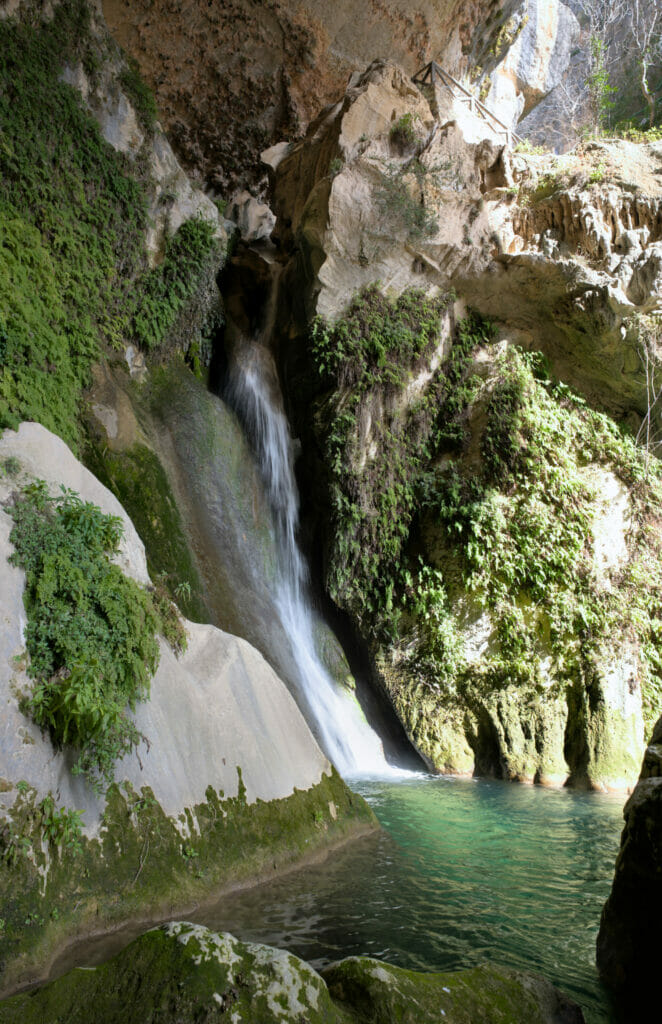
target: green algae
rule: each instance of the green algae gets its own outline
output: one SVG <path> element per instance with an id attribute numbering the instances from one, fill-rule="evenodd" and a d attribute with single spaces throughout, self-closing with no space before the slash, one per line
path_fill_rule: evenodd
<path id="1" fill-rule="evenodd" d="M 96 838 L 82 837 L 80 854 L 72 859 L 62 850 L 44 850 L 30 795 L 22 794 L 7 815 L 12 827 L 30 844 L 30 853 L 12 865 L 0 862 L 0 895 L 6 927 L 0 936 L 0 969 L 5 990 L 38 976 L 66 939 L 89 930 L 112 927 L 135 918 L 160 919 L 204 899 L 223 888 L 267 875 L 363 828 L 376 828 L 376 818 L 360 796 L 352 794 L 334 770 L 316 785 L 279 800 L 247 802 L 240 771 L 238 796 L 227 797 L 208 788 L 206 802 L 193 807 L 177 822 L 165 814 L 148 786 L 138 793 L 128 786 L 113 786 L 108 790 L 102 825 Z"/>
<path id="2" fill-rule="evenodd" d="M 216 933 L 186 922 L 174 922 L 144 934 L 108 963 L 96 968 L 78 969 L 34 993 L 14 997 L 0 1004 L 0 1024 L 123 1024 L 128 1019 L 150 1024 L 197 1024 L 228 1019 L 237 1024 L 397 1024 L 514 1024 L 582 1024 L 581 1011 L 543 979 L 502 968 L 483 967 L 451 974 L 425 974 L 404 970 L 371 959 L 354 957 L 327 968 L 321 976 L 297 956 L 268 946 L 241 942 L 228 933 Z"/>

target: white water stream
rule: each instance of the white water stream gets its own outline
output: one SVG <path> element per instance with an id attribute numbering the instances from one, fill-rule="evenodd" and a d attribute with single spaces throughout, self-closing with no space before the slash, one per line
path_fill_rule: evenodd
<path id="1" fill-rule="evenodd" d="M 320 661 L 315 648 L 313 614 L 309 600 L 307 567 L 297 541 L 299 502 L 293 467 L 294 457 L 288 422 L 284 412 L 274 364 L 270 354 L 263 345 L 252 342 L 237 346 L 231 374 L 230 399 L 254 444 L 275 520 L 280 569 L 276 602 L 283 627 L 291 643 L 294 658 L 309 707 L 315 719 L 323 748 L 343 776 L 401 774 L 386 763 L 381 740 L 367 722 L 356 700 L 336 685 Z"/>

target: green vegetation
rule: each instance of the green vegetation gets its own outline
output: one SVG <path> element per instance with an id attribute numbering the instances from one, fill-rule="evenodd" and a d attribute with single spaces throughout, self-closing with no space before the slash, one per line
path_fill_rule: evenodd
<path id="1" fill-rule="evenodd" d="M 402 166 L 388 165 L 380 180 L 380 186 L 376 192 L 376 199 L 384 215 L 396 231 L 402 231 L 412 240 L 434 236 L 439 228 L 432 209 L 426 203 L 426 185 L 431 173 L 418 159 L 412 159 Z"/>
<path id="2" fill-rule="evenodd" d="M 375 284 L 357 295 L 344 316 L 332 326 L 317 320 L 312 327 L 312 352 L 320 382 L 337 390 L 339 399 L 324 435 L 324 455 L 329 477 L 333 546 L 326 586 L 336 602 L 351 609 L 363 625 L 371 624 L 379 610 L 391 607 L 393 592 L 393 571 L 399 562 L 415 506 L 416 487 L 427 442 L 445 429 L 441 419 L 435 418 L 435 390 L 401 414 L 399 397 L 418 372 L 425 368 L 435 348 L 442 344 L 441 318 L 450 298 L 427 298 L 422 291 L 409 290 L 396 299 L 386 298 Z M 366 465 L 360 465 L 361 423 L 374 418 L 374 454 Z M 452 401 L 461 403 L 463 399 L 457 390 Z M 449 380 L 455 382 L 456 366 Z"/>
<path id="3" fill-rule="evenodd" d="M 159 915 L 158 907 L 167 906 L 178 912 L 223 887 L 267 874 L 360 829 L 376 827 L 375 817 L 362 798 L 350 792 L 335 771 L 306 792 L 298 791 L 283 800 L 248 802 L 239 771 L 237 796 L 227 796 L 208 787 L 205 798 L 178 821 L 167 816 L 149 788 L 137 792 L 128 784 L 110 786 L 98 839 L 80 838 L 81 852 L 72 859 L 65 848 L 50 847 L 50 858 L 43 848 L 43 815 L 34 802 L 34 791 L 20 793 L 6 817 L 8 831 L 23 838 L 31 854 L 19 857 L 0 871 L 0 896 L 4 925 L 0 933 L 0 958 L 3 968 L 3 983 L 9 988 L 33 969 L 36 975 L 70 937 L 115 926 L 132 919 Z M 193 827 L 193 815 L 197 824 L 194 859 L 183 856 L 181 826 Z M 320 813 L 325 825 L 315 827 Z M 330 813 L 330 801 L 335 806 L 335 818 Z"/>
<path id="4" fill-rule="evenodd" d="M 607 49 L 605 41 L 593 34 L 590 39 L 590 71 L 585 82 L 589 92 L 594 123 L 593 128 L 598 133 L 608 126 L 610 114 L 615 104 L 613 97 L 617 90 L 611 83 L 607 65 Z"/>
<path id="5" fill-rule="evenodd" d="M 49 497 L 45 483 L 38 481 L 28 486 L 9 509 L 14 525 L 10 538 L 16 550 L 11 560 L 26 571 L 25 601 L 28 617 L 25 639 L 30 658 L 29 673 L 36 680 L 32 693 L 24 698 L 24 709 L 42 729 L 47 729 L 56 747 L 71 746 L 78 755 L 73 771 L 83 774 L 97 788 L 112 781 L 115 760 L 136 747 L 143 738 L 125 712 L 148 695 L 150 679 L 158 664 L 158 646 L 155 634 L 163 625 L 151 595 L 128 577 L 109 558 L 117 551 L 122 533 L 121 521 L 66 490 L 57 500 Z"/>
<path id="6" fill-rule="evenodd" d="M 214 249 L 208 225 L 198 222 L 183 225 L 168 247 L 164 264 L 156 271 L 147 270 L 144 244 L 150 184 L 143 169 L 145 161 L 133 161 L 107 144 L 76 90 L 60 79 L 64 67 L 82 64 L 93 81 L 106 51 L 91 34 L 89 5 L 82 0 L 62 0 L 51 21 L 24 23 L 0 21 L 0 329 L 0 425 L 15 428 L 22 419 L 37 420 L 77 449 L 80 437 L 81 394 L 89 382 L 90 365 L 104 349 L 134 340 L 149 350 L 162 343 L 185 302 L 191 297 Z M 133 65 L 120 76 L 146 128 L 153 120 L 153 104 Z"/>
<path id="7" fill-rule="evenodd" d="M 140 265 L 143 233 L 147 221 L 144 187 L 130 176 L 127 160 L 106 144 L 75 90 L 58 79 L 65 62 L 85 61 L 93 51 L 89 36 L 89 7 L 78 0 L 70 0 L 58 6 L 52 22 L 38 27 L 0 22 L 0 120 L 3 126 L 0 160 L 1 199 L 0 204 L 0 425 L 15 427 L 21 419 L 36 419 L 74 445 L 78 436 L 76 421 L 81 390 L 87 382 L 89 366 L 101 343 L 117 344 L 128 328 L 128 299 L 132 276 Z"/>
<path id="8" fill-rule="evenodd" d="M 199 217 L 185 222 L 168 241 L 163 260 L 157 267 L 146 274 L 141 283 L 141 293 L 131 326 L 133 336 L 142 347 L 149 351 L 162 345 L 168 337 L 180 313 L 196 291 L 201 277 L 216 249 L 213 224 Z"/>
<path id="9" fill-rule="evenodd" d="M 544 155 L 551 152 L 542 145 L 534 145 L 527 139 L 523 139 L 514 146 L 514 152 L 527 155 L 540 156 Z"/>
<path id="10" fill-rule="evenodd" d="M 662 497 L 662 475 L 657 464 L 605 416 L 591 410 L 563 384 L 549 379 L 541 356 L 492 346 L 493 327 L 474 314 L 458 325 L 442 365 L 419 390 L 411 387 L 439 340 L 440 303 L 413 292 L 389 301 L 372 288 L 358 295 L 336 325 L 314 324 L 312 353 L 323 385 L 334 389 L 320 400 L 316 421 L 327 470 L 332 518 L 327 524 L 326 584 L 332 598 L 350 613 L 378 656 L 380 651 L 396 651 L 401 673 L 451 709 L 515 684 L 535 698 L 551 699 L 590 677 L 616 635 L 641 651 L 645 716 L 650 723 L 662 710 L 662 545 L 656 531 L 656 510 Z M 593 561 L 592 531 L 599 497 L 595 474 L 598 465 L 611 471 L 631 493 L 632 518 L 628 534 L 628 559 L 613 577 L 602 579 Z M 490 644 L 478 660 L 466 660 L 464 630 L 482 612 L 490 617 Z M 480 365 L 472 357 L 479 346 L 484 351 Z M 546 659 L 553 655 L 552 679 Z"/>
<path id="11" fill-rule="evenodd" d="M 155 453 L 144 445 L 136 444 L 127 450 L 117 451 L 90 446 L 86 452 L 86 464 L 102 483 L 114 493 L 131 519 L 145 546 L 149 573 L 152 580 L 157 581 L 157 590 L 166 592 L 179 606 L 186 617 L 198 622 L 212 621 L 204 599 L 202 585 L 185 538 L 181 516 L 164 470 Z"/>
<path id="12" fill-rule="evenodd" d="M 40 802 L 35 803 L 35 790 L 22 780 L 16 787 L 19 795 L 13 809 L 13 814 L 4 818 L 0 824 L 0 857 L 8 868 L 16 867 L 26 858 L 35 854 L 35 849 L 45 843 L 50 852 L 77 856 L 82 850 L 82 812 L 66 808 L 56 809 L 53 793 L 47 794 Z"/>
<path id="13" fill-rule="evenodd" d="M 645 144 L 658 142 L 662 141 L 662 125 L 655 126 L 644 130 L 636 126 L 631 120 L 618 123 L 611 134 L 623 139 L 640 144 Z"/>
<path id="14" fill-rule="evenodd" d="M 155 128 L 158 115 L 155 99 L 151 90 L 145 83 L 141 77 L 138 65 L 134 58 L 128 56 L 126 68 L 120 73 L 119 82 L 135 110 L 143 129 L 149 134 L 152 134 Z"/>
<path id="15" fill-rule="evenodd" d="M 418 117 L 410 112 L 406 112 L 392 123 L 389 132 L 390 141 L 403 152 L 413 147 L 417 140 L 416 124 Z"/>

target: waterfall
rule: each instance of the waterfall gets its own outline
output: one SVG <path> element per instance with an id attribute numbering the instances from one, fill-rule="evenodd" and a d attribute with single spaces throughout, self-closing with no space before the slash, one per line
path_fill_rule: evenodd
<path id="1" fill-rule="evenodd" d="M 297 541 L 299 504 L 294 472 L 293 443 L 284 411 L 276 372 L 271 355 L 263 345 L 253 342 L 236 344 L 230 381 L 229 398 L 254 444 L 275 522 L 280 563 L 276 602 L 283 627 L 290 641 L 305 697 L 316 722 L 322 746 L 342 775 L 373 774 L 391 774 L 394 770 L 386 763 L 381 741 L 366 721 L 356 700 L 337 686 L 321 663 L 315 648 L 312 610 L 308 595 L 308 571 Z"/>

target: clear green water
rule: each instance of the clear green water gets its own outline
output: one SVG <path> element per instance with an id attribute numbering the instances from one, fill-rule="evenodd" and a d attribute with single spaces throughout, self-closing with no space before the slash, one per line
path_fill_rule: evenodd
<path id="1" fill-rule="evenodd" d="M 594 951 L 601 910 L 609 891 L 622 823 L 622 798 L 492 782 L 419 777 L 397 782 L 355 782 L 352 786 L 369 800 L 386 831 L 347 846 L 319 864 L 288 875 L 274 883 L 231 896 L 195 916 L 210 927 L 228 930 L 243 938 L 285 947 L 318 966 L 348 955 L 367 954 L 403 966 L 426 970 L 447 970 L 473 965 L 486 959 L 542 973 L 572 996 L 582 1006 L 589 1024 L 615 1020 L 595 972 Z"/>

